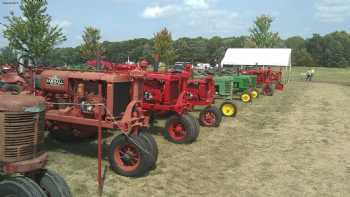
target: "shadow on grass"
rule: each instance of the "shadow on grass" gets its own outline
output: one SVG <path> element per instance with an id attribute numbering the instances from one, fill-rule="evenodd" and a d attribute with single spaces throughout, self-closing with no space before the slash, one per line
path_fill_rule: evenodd
<path id="1" fill-rule="evenodd" d="M 45 147 L 47 151 L 57 152 L 60 153 L 67 153 L 82 156 L 84 157 L 97 158 L 98 147 L 97 140 L 97 136 L 85 139 L 75 140 L 70 140 L 66 142 L 60 141 L 54 138 L 49 134 L 46 138 L 45 141 Z M 103 140 L 104 142 L 103 147 L 103 151 L 104 159 L 107 159 L 107 156 L 109 145 L 105 143 L 105 140 L 113 135 L 113 133 L 109 132 L 103 132 Z"/>

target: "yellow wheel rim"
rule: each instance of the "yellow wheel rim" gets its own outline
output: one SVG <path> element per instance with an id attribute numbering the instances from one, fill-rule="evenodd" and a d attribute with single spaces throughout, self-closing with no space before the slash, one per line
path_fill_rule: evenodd
<path id="1" fill-rule="evenodd" d="M 224 104 L 222 107 L 222 112 L 224 116 L 233 116 L 235 112 L 236 109 L 235 108 L 232 104 Z"/>
<path id="2" fill-rule="evenodd" d="M 258 92 L 255 90 L 251 92 L 251 94 L 253 98 L 257 98 L 258 96 Z"/>
<path id="3" fill-rule="evenodd" d="M 242 94 L 241 99 L 242 101 L 246 103 L 247 102 L 249 102 L 251 98 L 250 95 L 245 93 L 246 94 Z"/>

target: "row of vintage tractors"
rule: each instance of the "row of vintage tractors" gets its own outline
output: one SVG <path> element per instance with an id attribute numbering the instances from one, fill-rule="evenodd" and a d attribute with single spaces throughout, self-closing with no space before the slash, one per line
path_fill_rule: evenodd
<path id="1" fill-rule="evenodd" d="M 172 69 L 165 72 L 147 71 L 150 67 L 144 60 L 137 64 L 116 64 L 108 63 L 100 69 L 96 69 L 97 62 L 90 61 L 88 66 L 68 68 L 42 68 L 18 73 L 19 69 L 7 68 L 2 70 L 0 91 L 15 94 L 26 94 L 33 91 L 38 96 L 44 97 L 47 105 L 45 116 L 47 129 L 54 138 L 61 140 L 70 140 L 98 136 L 98 174 L 99 186 L 103 185 L 102 168 L 102 146 L 103 142 L 102 133 L 106 130 L 120 130 L 121 134 L 114 138 L 110 144 L 108 156 L 111 169 L 120 175 L 134 177 L 142 176 L 155 167 L 158 156 L 158 150 L 157 143 L 149 132 L 150 126 L 158 117 L 167 117 L 163 132 L 164 137 L 173 143 L 182 144 L 192 143 L 199 136 L 200 126 L 215 127 L 219 126 L 223 116 L 234 117 L 237 113 L 236 98 L 248 103 L 259 95 L 257 84 L 260 79 L 258 74 L 252 71 L 248 73 L 211 75 L 194 77 L 191 64 L 185 64 L 182 69 Z M 189 112 L 193 111 L 198 106 L 203 107 L 198 118 L 193 117 Z M 218 109 L 214 104 L 217 97 L 225 99 Z M 268 80 L 277 81 L 281 78 L 268 76 Z"/>

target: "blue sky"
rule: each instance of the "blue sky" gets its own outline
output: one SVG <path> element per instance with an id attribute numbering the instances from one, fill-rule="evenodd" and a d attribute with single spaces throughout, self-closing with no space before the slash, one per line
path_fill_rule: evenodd
<path id="1" fill-rule="evenodd" d="M 85 26 L 94 26 L 101 30 L 103 40 L 116 41 L 126 40 L 140 37 L 151 38 L 155 32 L 159 31 L 163 27 L 167 27 L 172 33 L 175 39 L 184 36 L 191 37 L 204 36 L 202 37 L 223 36 L 233 36 L 246 35 L 256 16 L 263 14 L 267 14 L 272 15 L 275 19 L 272 30 L 279 32 L 283 38 L 295 35 L 299 35 L 305 37 L 309 37 L 315 32 L 323 34 L 338 30 L 344 30 L 350 32 L 350 0 L 99 0 L 48 0 L 49 4 L 48 12 L 52 17 L 53 23 L 62 27 L 68 39 L 62 46 L 75 46 L 81 43 L 81 36 Z M 3 16 L 7 15 L 12 6 L 1 4 L 0 10 L 1 22 L 4 22 Z M 1 35 L 0 40 L 0 47 L 6 45 L 6 41 Z M 16 14 L 19 14 L 19 10 L 13 6 Z M 15 1 L 13 0 L 1 0 L 1 2 L 8 1 Z"/>

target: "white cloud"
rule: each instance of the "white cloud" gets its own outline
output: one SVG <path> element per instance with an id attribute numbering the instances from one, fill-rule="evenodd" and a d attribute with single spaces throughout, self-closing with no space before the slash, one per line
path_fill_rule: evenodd
<path id="1" fill-rule="evenodd" d="M 154 5 L 156 6 L 152 6 L 146 7 L 144 11 L 142 16 L 145 18 L 158 18 L 170 16 L 176 13 L 179 9 L 178 7 L 173 5 L 168 5 L 164 6 Z"/>
<path id="2" fill-rule="evenodd" d="M 71 26 L 72 24 L 73 23 L 67 20 L 56 20 L 51 23 L 54 25 L 56 25 L 62 28 L 67 28 Z"/>
<path id="3" fill-rule="evenodd" d="M 332 23 L 337 23 L 342 22 L 350 17 L 350 0 L 317 0 L 315 4 L 316 12 L 316 16 L 321 22 Z"/>
<path id="4" fill-rule="evenodd" d="M 160 3 L 155 5 L 146 7 L 143 12 L 142 17 L 155 20 L 163 18 L 162 25 L 170 29 L 175 37 L 198 35 L 209 37 L 215 35 L 232 35 L 245 29 L 246 25 L 241 22 L 240 14 L 236 11 L 218 7 L 217 0 L 158 0 L 153 2 Z"/>
<path id="5" fill-rule="evenodd" d="M 189 8 L 198 9 L 208 9 L 209 7 L 209 0 L 184 0 L 184 3 L 185 5 L 191 7 Z"/>

